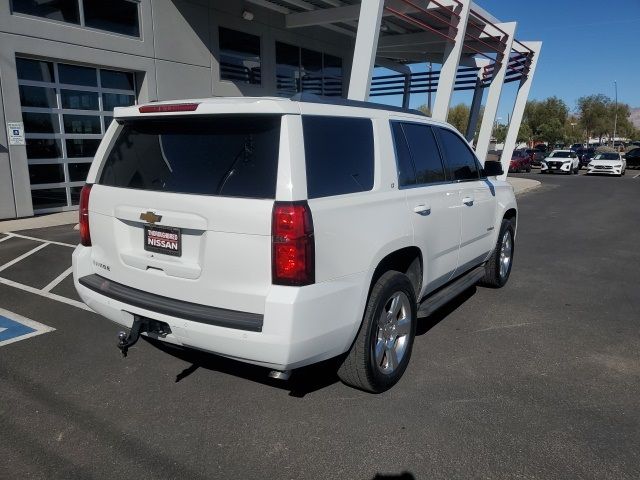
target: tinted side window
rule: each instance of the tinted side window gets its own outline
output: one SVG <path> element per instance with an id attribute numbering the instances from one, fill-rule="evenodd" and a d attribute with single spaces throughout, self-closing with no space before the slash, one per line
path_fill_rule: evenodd
<path id="1" fill-rule="evenodd" d="M 479 178 L 479 170 L 475 158 L 468 145 L 459 137 L 448 129 L 440 128 L 440 138 L 447 166 L 450 173 L 450 177 L 455 180 L 471 180 Z"/>
<path id="2" fill-rule="evenodd" d="M 433 133 L 430 126 L 410 123 L 404 123 L 403 128 L 411 153 L 416 172 L 416 183 L 419 185 L 424 184 L 441 182 L 445 180 L 445 175 L 443 166 L 437 144 Z"/>
<path id="3" fill-rule="evenodd" d="M 316 198 L 372 190 L 374 175 L 374 150 L 372 121 L 368 119 L 320 116 L 302 116 L 303 124 L 308 198 Z"/>
<path id="4" fill-rule="evenodd" d="M 251 117 L 247 116 L 142 120 L 125 122 L 121 132 L 105 162 L 100 181 L 104 185 L 134 189 L 232 197 L 259 198 L 275 198 L 281 117 L 266 115 Z"/>
<path id="5" fill-rule="evenodd" d="M 398 182 L 400 187 L 415 185 L 416 179 L 415 170 L 409 149 L 401 123 L 397 122 L 392 122 L 391 125 L 395 148 L 398 173 Z"/>

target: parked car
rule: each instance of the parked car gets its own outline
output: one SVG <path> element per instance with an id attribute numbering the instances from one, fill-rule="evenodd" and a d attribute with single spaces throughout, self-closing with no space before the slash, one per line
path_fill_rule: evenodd
<path id="1" fill-rule="evenodd" d="M 229 98 L 166 102 L 114 109 L 114 118 L 99 147 L 80 196 L 80 244 L 73 253 L 73 281 L 82 300 L 93 310 L 131 331 L 119 333 L 119 347 L 125 355 L 142 332 L 159 341 L 210 352 L 272 369 L 272 376 L 286 379 L 290 370 L 334 357 L 340 357 L 339 376 L 345 384 L 376 393 L 392 387 L 404 373 L 411 355 L 418 315 L 426 316 L 477 282 L 501 288 L 510 276 L 516 233 L 517 205 L 511 185 L 497 177 L 503 173 L 499 162 L 486 162 L 483 168 L 463 136 L 449 125 L 401 109 L 339 99 L 330 100 L 302 93 L 293 99 Z"/>
<path id="2" fill-rule="evenodd" d="M 579 143 L 575 143 L 574 145 L 573 143 L 569 149 L 570 150 L 577 151 L 579 149 L 584 147 L 586 145 Z"/>
<path id="3" fill-rule="evenodd" d="M 547 173 L 554 173 L 577 174 L 579 171 L 580 165 L 578 157 L 574 151 L 568 150 L 554 150 L 542 163 L 540 173 L 544 174 Z"/>
<path id="4" fill-rule="evenodd" d="M 546 152 L 541 151 L 539 150 L 535 150 L 533 154 L 533 157 L 531 161 L 531 165 L 534 166 L 540 167 L 541 166 L 541 162 L 546 158 Z"/>
<path id="5" fill-rule="evenodd" d="M 580 161 L 580 168 L 588 165 L 590 159 L 594 157 L 596 153 L 595 148 L 580 148 L 575 151 Z"/>
<path id="6" fill-rule="evenodd" d="M 531 156 L 527 154 L 525 150 L 515 150 L 512 155 L 509 168 L 509 172 L 514 173 L 527 172 L 527 173 L 531 171 Z"/>
<path id="7" fill-rule="evenodd" d="M 626 163 L 628 168 L 640 168 L 640 148 L 635 148 L 626 153 L 625 157 Z"/>
<path id="8" fill-rule="evenodd" d="M 587 174 L 604 174 L 621 176 L 626 173 L 626 161 L 622 157 L 620 153 L 612 153 L 607 152 L 603 153 L 599 153 L 589 162 L 588 167 Z"/>

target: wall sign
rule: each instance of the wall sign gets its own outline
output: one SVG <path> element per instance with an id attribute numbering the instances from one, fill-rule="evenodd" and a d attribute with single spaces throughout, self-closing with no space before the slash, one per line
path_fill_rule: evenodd
<path id="1" fill-rule="evenodd" d="M 23 122 L 7 122 L 7 129 L 9 142 L 9 145 L 25 145 L 24 125 Z"/>

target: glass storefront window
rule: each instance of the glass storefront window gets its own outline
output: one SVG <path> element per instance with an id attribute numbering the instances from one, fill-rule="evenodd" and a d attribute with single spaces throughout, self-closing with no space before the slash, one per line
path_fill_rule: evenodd
<path id="1" fill-rule="evenodd" d="M 19 88 L 20 102 L 23 107 L 52 108 L 56 108 L 57 106 L 55 90 L 51 88 L 20 85 Z"/>
<path id="2" fill-rule="evenodd" d="M 116 107 L 128 106 L 134 104 L 134 98 L 130 95 L 109 93 L 105 93 L 103 96 L 103 109 L 106 111 L 112 111 Z"/>
<path id="3" fill-rule="evenodd" d="M 338 57 L 280 42 L 276 42 L 276 81 L 277 91 L 279 96 L 289 97 L 301 91 L 328 96 L 342 96 L 342 60 Z"/>
<path id="4" fill-rule="evenodd" d="M 79 192 L 78 184 L 85 181 L 93 158 L 100 142 L 100 138 L 112 120 L 113 107 L 134 105 L 136 99 L 135 74 L 131 72 L 23 58 L 17 57 L 16 62 L 23 121 L 25 126 L 26 151 L 31 185 L 34 213 L 42 213 L 73 209 L 77 204 Z"/>
<path id="5" fill-rule="evenodd" d="M 133 0 L 11 0 L 12 12 L 40 17 L 46 19 L 70 23 L 124 35 L 138 37 L 140 36 L 139 1 Z M 80 9 L 80 1 L 82 1 L 82 9 Z"/>
<path id="6" fill-rule="evenodd" d="M 64 133 L 86 134 L 101 134 L 100 116 L 94 116 L 65 114 L 63 117 Z"/>
<path id="7" fill-rule="evenodd" d="M 50 188 L 48 189 L 33 189 L 31 193 L 34 210 L 41 210 L 45 209 L 65 207 L 67 204 L 66 188 Z"/>
<path id="8" fill-rule="evenodd" d="M 220 27 L 219 32 L 220 66 L 220 74 L 221 80 L 229 80 L 242 83 L 257 84 L 261 84 L 261 62 L 260 37 L 246 33 Z"/>
<path id="9" fill-rule="evenodd" d="M 64 170 L 62 164 L 56 163 L 58 164 L 42 164 L 28 165 L 30 180 L 32 185 L 64 182 Z"/>
<path id="10" fill-rule="evenodd" d="M 68 166 L 69 176 L 69 180 L 73 182 L 78 181 L 85 181 L 88 173 L 91 166 L 91 162 L 85 162 L 83 163 L 69 163 Z"/>
<path id="11" fill-rule="evenodd" d="M 139 37 L 138 2 L 123 0 L 83 0 L 84 22 L 86 26 L 115 33 Z"/>
<path id="12" fill-rule="evenodd" d="M 114 71 L 112 70 L 100 69 L 101 84 L 102 88 L 118 89 L 123 90 L 134 90 L 135 86 L 134 81 L 134 76 L 131 72 Z"/>
<path id="13" fill-rule="evenodd" d="M 99 109 L 99 96 L 97 92 L 71 90 L 61 89 L 60 92 L 62 108 L 68 109 L 97 110 Z"/>
<path id="14" fill-rule="evenodd" d="M 45 82 L 54 82 L 54 73 L 53 64 L 54 63 L 22 58 L 16 58 L 16 67 L 18 79 Z"/>
<path id="15" fill-rule="evenodd" d="M 80 23 L 79 9 L 77 0 L 12 0 L 13 12 L 36 16 L 44 18 L 76 24 Z"/>
<path id="16" fill-rule="evenodd" d="M 57 114 L 41 113 L 23 112 L 22 116 L 23 118 L 25 133 L 59 133 L 59 122 Z"/>
<path id="17" fill-rule="evenodd" d="M 97 70 L 93 68 L 81 66 L 64 64 L 58 64 L 59 83 L 86 86 L 97 86 Z"/>

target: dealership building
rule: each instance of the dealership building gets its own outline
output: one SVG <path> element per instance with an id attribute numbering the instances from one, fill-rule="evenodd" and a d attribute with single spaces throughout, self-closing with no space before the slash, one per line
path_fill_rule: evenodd
<path id="1" fill-rule="evenodd" d="M 134 0 L 0 0 L 0 121 L 4 127 L 0 131 L 0 220 L 77 209 L 79 194 L 100 139 L 112 118 L 114 107 L 163 100 L 220 96 L 269 96 L 290 97 L 299 92 L 358 100 L 393 101 L 408 107 L 411 98 L 433 96 L 432 117 L 445 121 L 454 91 L 472 91 L 471 113 L 466 134 L 481 159 L 485 159 L 504 84 L 517 81 L 517 92 L 502 160 L 506 166 L 513 149 L 542 43 L 516 39 L 516 21 L 502 22 L 469 0 Z"/>

